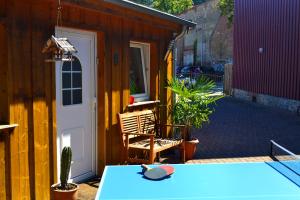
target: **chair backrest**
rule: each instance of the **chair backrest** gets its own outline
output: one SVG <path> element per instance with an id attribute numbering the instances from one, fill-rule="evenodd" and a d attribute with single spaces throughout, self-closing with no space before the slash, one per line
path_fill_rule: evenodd
<path id="1" fill-rule="evenodd" d="M 150 110 L 146 110 L 142 111 L 138 111 L 119 114 L 119 118 L 121 133 L 122 134 L 126 132 L 129 133 L 136 133 L 141 134 L 154 133 L 155 131 L 155 125 L 156 121 L 155 114 Z M 131 135 L 130 134 L 129 138 L 132 138 L 137 136 Z"/>
<path id="2" fill-rule="evenodd" d="M 150 133 L 154 133 L 155 129 L 156 120 L 155 117 L 154 113 L 150 110 L 141 111 L 141 112 L 139 116 L 139 120 L 140 132 L 145 134 Z"/>

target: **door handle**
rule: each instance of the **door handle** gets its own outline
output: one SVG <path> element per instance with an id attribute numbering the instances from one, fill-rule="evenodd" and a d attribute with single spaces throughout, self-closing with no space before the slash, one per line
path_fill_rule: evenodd
<path id="1" fill-rule="evenodd" d="M 95 112 L 97 103 L 97 98 L 93 98 L 92 103 L 92 108 Z"/>

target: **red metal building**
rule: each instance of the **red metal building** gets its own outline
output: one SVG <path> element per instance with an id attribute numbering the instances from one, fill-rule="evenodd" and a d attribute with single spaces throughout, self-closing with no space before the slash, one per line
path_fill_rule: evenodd
<path id="1" fill-rule="evenodd" d="M 247 92 L 248 96 L 265 95 L 275 97 L 282 97 L 276 99 L 281 99 L 300 100 L 300 6 L 300 0 L 235 0 L 234 39 L 234 56 L 233 79 L 233 88 Z"/>

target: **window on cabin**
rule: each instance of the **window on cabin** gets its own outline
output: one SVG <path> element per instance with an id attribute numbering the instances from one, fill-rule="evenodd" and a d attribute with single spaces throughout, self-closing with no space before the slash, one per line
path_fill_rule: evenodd
<path id="1" fill-rule="evenodd" d="M 130 72 L 129 76 L 130 84 L 130 94 L 134 97 L 136 102 L 141 101 L 148 100 L 149 98 L 150 82 L 150 69 L 149 71 L 150 63 L 150 46 L 149 44 L 134 42 L 130 42 Z"/>
<path id="2" fill-rule="evenodd" d="M 74 60 L 71 62 L 64 62 L 62 68 L 62 102 L 63 106 L 66 106 L 80 104 L 82 103 L 82 67 L 80 62 L 78 58 L 77 57 L 73 57 Z"/>

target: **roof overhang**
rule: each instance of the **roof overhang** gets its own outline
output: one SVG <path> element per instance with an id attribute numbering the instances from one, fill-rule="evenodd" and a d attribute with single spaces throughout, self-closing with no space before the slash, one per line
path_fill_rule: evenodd
<path id="1" fill-rule="evenodd" d="M 142 5 L 126 0 L 103 0 L 106 2 L 118 5 L 122 7 L 134 10 L 151 15 L 157 17 L 182 25 L 189 27 L 195 27 L 196 25 L 196 23 L 192 22 L 176 16 L 154 9 L 153 8 Z"/>

